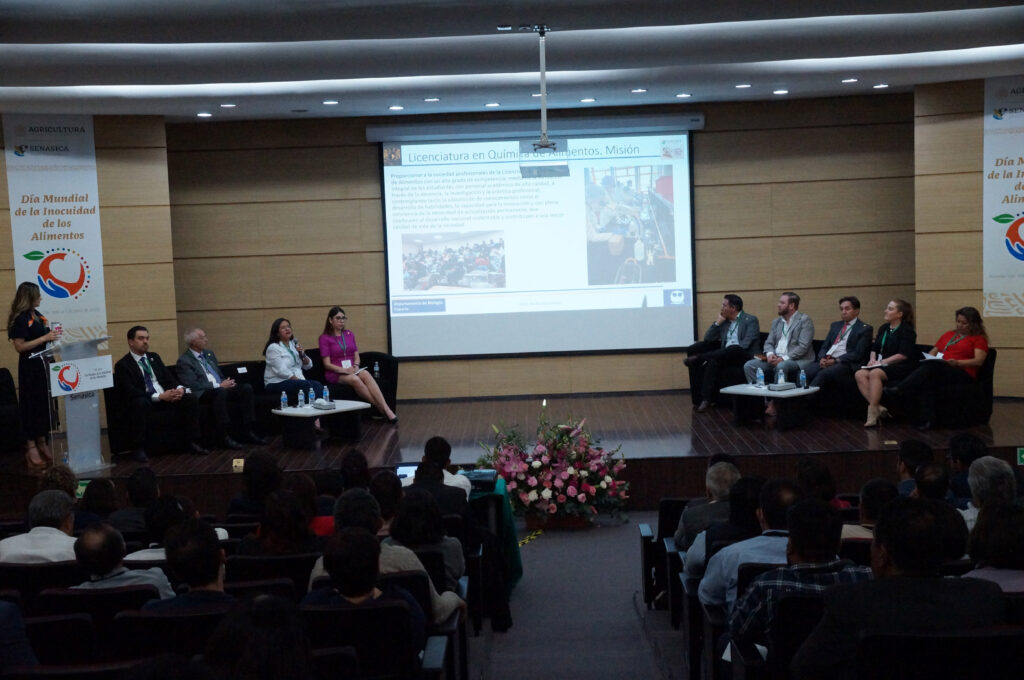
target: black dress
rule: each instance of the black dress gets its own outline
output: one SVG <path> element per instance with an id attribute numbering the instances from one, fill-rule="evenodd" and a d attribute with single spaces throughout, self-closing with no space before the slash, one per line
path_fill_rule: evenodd
<path id="1" fill-rule="evenodd" d="M 43 346 L 38 346 L 32 350 L 20 353 L 18 366 L 19 406 L 23 438 L 28 441 L 48 435 L 50 428 L 50 412 L 48 402 L 49 397 L 47 385 L 47 366 L 53 360 L 48 358 L 45 362 L 39 358 L 28 359 L 32 353 L 43 350 Z M 19 338 L 29 342 L 49 333 L 45 318 L 33 309 L 17 316 L 9 333 L 9 339 Z"/>
<path id="2" fill-rule="evenodd" d="M 896 354 L 901 354 L 906 358 L 894 364 L 888 365 L 882 369 L 890 381 L 900 380 L 908 375 L 917 367 L 920 357 L 920 353 L 916 348 L 916 332 L 910 324 L 902 323 L 893 330 L 887 322 L 879 328 L 872 350 L 880 361 Z"/>

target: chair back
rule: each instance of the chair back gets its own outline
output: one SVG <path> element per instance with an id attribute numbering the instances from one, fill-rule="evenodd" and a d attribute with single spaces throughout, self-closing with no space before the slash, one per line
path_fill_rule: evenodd
<path id="1" fill-rule="evenodd" d="M 289 578 L 284 577 L 247 581 L 226 582 L 224 588 L 225 592 L 240 601 L 250 600 L 262 595 L 269 595 L 279 597 L 291 601 L 295 601 L 297 596 L 294 582 Z"/>
<path id="2" fill-rule="evenodd" d="M 818 593 L 788 593 L 782 595 L 776 606 L 771 623 L 767 631 L 768 645 L 768 653 L 766 661 L 766 669 L 770 678 L 784 679 L 789 677 L 789 664 L 796 653 L 822 618 L 824 607 L 823 596 Z"/>
<path id="3" fill-rule="evenodd" d="M 33 680 L 41 678 L 47 678 L 51 680 L 123 680 L 126 673 L 136 665 L 137 661 L 122 662 L 109 662 L 48 666 L 42 665 L 30 668 L 24 667 L 12 670 L 4 673 L 4 680 Z"/>
<path id="4" fill-rule="evenodd" d="M 423 565 L 436 591 L 440 593 L 451 589 L 447 587 L 446 569 L 445 565 L 444 554 L 441 549 L 430 547 L 417 547 L 414 551 L 417 557 Z"/>
<path id="5" fill-rule="evenodd" d="M 255 534 L 260 528 L 260 521 L 244 522 L 229 522 L 218 524 L 219 528 L 223 528 L 228 534 L 229 538 L 241 539 L 251 534 Z"/>
<path id="6" fill-rule="evenodd" d="M 20 592 L 25 611 L 31 614 L 33 602 L 37 594 L 43 589 L 68 587 L 82 583 L 90 578 L 88 571 L 74 560 L 58 562 L 25 564 L 11 563 L 0 563 L 0 583 L 6 588 L 13 588 Z"/>
<path id="7" fill-rule="evenodd" d="M 204 653 L 207 642 L 230 607 L 225 606 L 184 612 L 176 611 L 170 612 L 126 611 L 118 613 L 114 618 L 112 639 L 116 646 L 117 659 L 133 659 L 146 658 L 166 653 L 172 653 L 190 656 Z"/>
<path id="8" fill-rule="evenodd" d="M 430 593 L 430 578 L 425 572 L 417 571 L 401 571 L 378 575 L 378 585 L 382 590 L 386 585 L 391 584 L 402 588 L 409 592 L 420 606 L 429 621 L 433 610 Z"/>
<path id="9" fill-rule="evenodd" d="M 115 615 L 121 611 L 138 610 L 147 602 L 159 598 L 158 589 L 152 585 L 133 585 L 121 587 L 102 589 L 53 588 L 44 590 L 37 595 L 34 606 L 34 612 L 42 616 L 83 613 L 91 615 L 94 627 L 101 639 L 108 639 Z"/>
<path id="10" fill-rule="evenodd" d="M 655 544 L 661 544 L 663 538 L 673 536 L 678 526 L 680 518 L 690 500 L 689 498 L 673 497 L 664 497 L 659 500 L 658 521 L 655 538 Z"/>
<path id="11" fill-rule="evenodd" d="M 909 678 L 956 678 L 960 680 L 1015 680 L 1024 666 L 1024 628 L 1001 628 L 939 633 L 877 633 L 863 635 L 860 640 L 856 659 L 857 677 L 864 680 L 905 680 Z"/>
<path id="12" fill-rule="evenodd" d="M 320 557 L 320 553 L 302 553 L 292 555 L 266 556 L 233 555 L 227 558 L 225 577 L 226 582 L 248 581 L 279 578 L 288 578 L 292 580 L 296 594 L 306 592 L 313 566 Z"/>
<path id="13" fill-rule="evenodd" d="M 870 566 L 870 551 L 872 540 L 861 538 L 852 538 L 842 540 L 838 556 L 844 559 L 848 559 L 857 564 L 863 566 Z"/>
<path id="14" fill-rule="evenodd" d="M 350 646 L 316 649 L 312 650 L 313 666 L 317 680 L 348 680 L 361 677 L 357 654 L 355 648 Z"/>
<path id="15" fill-rule="evenodd" d="M 311 646 L 314 650 L 344 646 L 351 646 L 358 656 L 361 678 L 416 678 L 419 670 L 418 652 L 411 643 L 412 623 L 407 603 L 399 601 L 369 602 L 357 607 L 301 606 L 301 613 L 305 622 Z"/>
<path id="16" fill-rule="evenodd" d="M 82 664 L 95 662 L 101 655 L 97 653 L 97 637 L 91 616 L 87 612 L 36 617 L 29 617 L 24 620 L 25 632 L 31 646 L 41 664 L 53 665 L 60 664 Z"/>

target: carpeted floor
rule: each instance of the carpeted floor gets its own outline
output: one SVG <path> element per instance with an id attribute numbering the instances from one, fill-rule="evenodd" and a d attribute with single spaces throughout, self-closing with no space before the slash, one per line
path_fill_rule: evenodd
<path id="1" fill-rule="evenodd" d="M 597 527 L 580 531 L 546 531 L 521 546 L 524 575 L 511 596 L 513 627 L 505 633 L 495 634 L 486 626 L 479 637 L 470 639 L 470 676 L 472 680 L 521 680 L 525 678 L 579 678 L 594 679 L 649 678 L 663 680 L 681 680 L 685 677 L 681 635 L 669 627 L 667 611 L 646 611 L 640 593 L 639 541 L 637 523 L 656 521 L 656 512 L 631 513 L 625 523 L 602 517 Z M 520 538 L 531 536 L 521 527 Z"/>

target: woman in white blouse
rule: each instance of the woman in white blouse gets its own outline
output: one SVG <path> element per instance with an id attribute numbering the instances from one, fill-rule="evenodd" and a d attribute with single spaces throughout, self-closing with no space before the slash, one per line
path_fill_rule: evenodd
<path id="1" fill-rule="evenodd" d="M 322 395 L 323 388 L 320 382 L 306 379 L 302 370 L 312 368 L 312 361 L 305 353 L 301 345 L 294 339 L 290 322 L 284 318 L 279 318 L 273 322 L 268 340 L 264 349 L 266 364 L 264 379 L 265 390 L 269 392 L 283 391 L 288 393 L 289 401 L 295 403 L 299 389 L 306 393 L 311 387 L 318 398 Z"/>

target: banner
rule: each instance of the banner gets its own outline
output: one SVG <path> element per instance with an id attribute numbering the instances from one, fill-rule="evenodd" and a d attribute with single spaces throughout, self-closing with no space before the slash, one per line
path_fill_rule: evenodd
<path id="1" fill-rule="evenodd" d="M 55 397 L 65 396 L 104 389 L 113 385 L 111 356 L 107 355 L 56 362 L 50 365 L 50 380 L 51 394 Z"/>
<path id="2" fill-rule="evenodd" d="M 63 343 L 102 337 L 107 334 L 101 234 L 93 126 L 92 116 L 73 116 L 4 114 L 3 125 L 16 283 L 30 281 L 38 284 L 42 292 L 41 311 L 52 323 L 63 324 Z"/>
<path id="3" fill-rule="evenodd" d="M 983 288 L 985 303 L 984 315 L 990 317 L 1024 317 L 1024 75 L 991 79 L 985 81 L 983 212 Z"/>

